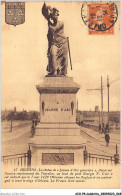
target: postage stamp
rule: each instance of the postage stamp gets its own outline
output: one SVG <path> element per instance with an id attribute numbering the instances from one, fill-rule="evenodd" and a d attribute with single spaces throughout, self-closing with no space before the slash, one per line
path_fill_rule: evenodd
<path id="1" fill-rule="evenodd" d="M 118 16 L 118 11 L 117 7 L 115 3 L 109 3 L 111 2 L 105 3 L 95 3 L 87 4 L 87 2 L 84 2 L 86 3 L 82 5 L 81 12 L 81 16 L 84 23 L 85 24 L 87 25 L 89 30 L 89 34 L 113 34 L 114 32 L 114 25 L 117 20 Z M 85 5 L 86 4 L 88 5 Z"/>

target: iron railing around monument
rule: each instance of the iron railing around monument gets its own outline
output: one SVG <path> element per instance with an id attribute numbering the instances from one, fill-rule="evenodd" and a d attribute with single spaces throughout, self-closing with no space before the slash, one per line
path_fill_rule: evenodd
<path id="1" fill-rule="evenodd" d="M 30 167 L 31 165 L 31 159 L 32 155 L 31 154 L 30 146 L 29 144 L 29 148 L 27 152 L 27 153 L 16 154 L 4 156 L 1 157 L 1 163 L 5 165 L 5 166 L 9 166 L 10 168 L 10 166 L 23 167 Z"/>
<path id="2" fill-rule="evenodd" d="M 116 153 L 112 156 L 98 154 L 88 153 L 86 149 L 86 145 L 84 150 L 83 153 L 84 161 L 84 165 L 89 164 L 93 164 L 91 163 L 95 164 L 100 163 L 104 163 L 102 164 L 107 163 L 107 164 L 109 163 L 114 164 L 112 163 L 117 164 L 121 163 L 120 162 L 118 151 L 118 148 L 116 144 Z"/>

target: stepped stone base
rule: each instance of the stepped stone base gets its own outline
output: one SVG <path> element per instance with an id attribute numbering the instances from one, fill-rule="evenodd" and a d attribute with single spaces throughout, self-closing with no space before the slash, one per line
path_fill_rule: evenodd
<path id="1" fill-rule="evenodd" d="M 31 145 L 32 155 L 32 166 L 49 165 L 66 165 L 83 164 L 83 150 L 85 143 L 83 139 L 80 134 L 80 127 L 76 123 L 76 94 L 79 90 L 80 86 L 73 81 L 73 78 L 69 77 L 45 77 L 43 84 L 37 85 L 37 89 L 40 95 L 40 122 L 36 128 L 35 136 L 30 140 L 29 144 Z"/>

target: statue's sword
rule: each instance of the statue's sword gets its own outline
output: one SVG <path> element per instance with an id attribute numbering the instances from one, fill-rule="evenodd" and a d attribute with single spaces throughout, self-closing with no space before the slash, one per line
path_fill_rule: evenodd
<path id="1" fill-rule="evenodd" d="M 67 37 L 68 46 L 69 54 L 70 63 L 71 69 L 72 71 L 72 65 L 71 56 L 69 43 L 69 37 Z"/>

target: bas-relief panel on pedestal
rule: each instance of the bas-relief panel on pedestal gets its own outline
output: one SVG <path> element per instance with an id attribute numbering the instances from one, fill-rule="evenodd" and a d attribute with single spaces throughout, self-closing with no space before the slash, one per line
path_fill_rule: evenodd
<path id="1" fill-rule="evenodd" d="M 42 164 L 45 165 L 73 165 L 74 163 L 74 153 L 42 153 Z"/>

